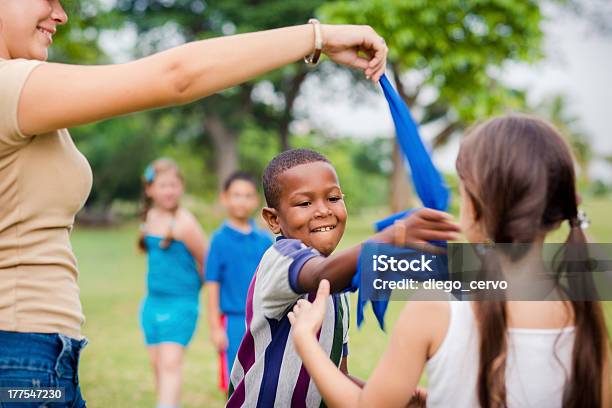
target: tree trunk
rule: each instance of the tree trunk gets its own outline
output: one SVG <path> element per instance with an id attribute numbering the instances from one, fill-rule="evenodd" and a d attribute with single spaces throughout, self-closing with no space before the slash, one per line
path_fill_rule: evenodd
<path id="1" fill-rule="evenodd" d="M 310 71 L 307 69 L 303 68 L 291 79 L 288 90 L 285 93 L 285 106 L 279 127 L 279 134 L 281 151 L 285 151 L 290 148 L 289 137 L 289 127 L 293 118 L 292 111 L 295 101 L 298 95 L 302 84 Z"/>
<path id="2" fill-rule="evenodd" d="M 458 130 L 460 126 L 458 122 L 450 123 L 435 136 L 432 143 L 432 149 L 436 150 L 435 149 L 444 145 L 448 142 L 451 136 Z"/>
<path id="3" fill-rule="evenodd" d="M 392 160 L 393 164 L 391 178 L 390 203 L 391 211 L 395 213 L 406 209 L 410 207 L 414 206 L 414 197 L 404 159 L 396 139 L 393 147 Z"/>
<path id="4" fill-rule="evenodd" d="M 224 182 L 232 173 L 238 169 L 238 135 L 227 128 L 221 119 L 217 114 L 208 114 L 204 122 L 204 127 L 206 131 L 210 136 L 214 145 L 216 153 L 216 171 L 218 178 L 218 185 L 220 191 Z"/>

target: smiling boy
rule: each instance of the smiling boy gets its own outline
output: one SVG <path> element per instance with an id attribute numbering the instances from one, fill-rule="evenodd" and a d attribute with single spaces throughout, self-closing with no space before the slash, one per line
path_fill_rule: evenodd
<path id="1" fill-rule="evenodd" d="M 230 396 L 227 407 L 255 406 L 262 407 L 280 406 L 317 407 L 323 405 L 320 395 L 297 354 L 290 336 L 291 327 L 287 315 L 299 298 L 314 300 L 319 283 L 323 279 L 329 280 L 332 292 L 318 340 L 330 359 L 347 375 L 349 305 L 346 295 L 338 293 L 349 287 L 357 265 L 361 244 L 331 255 L 343 236 L 347 219 L 347 213 L 337 175 L 333 166 L 322 154 L 306 149 L 294 149 L 282 153 L 271 161 L 264 172 L 263 183 L 267 206 L 263 209 L 262 214 L 272 232 L 279 235 L 275 244 L 266 251 L 252 280 L 246 300 L 246 333 L 242 341 L 230 377 Z M 421 243 L 432 240 L 456 240 L 457 225 L 450 222 L 448 214 L 424 208 L 370 238 L 385 243 Z"/>

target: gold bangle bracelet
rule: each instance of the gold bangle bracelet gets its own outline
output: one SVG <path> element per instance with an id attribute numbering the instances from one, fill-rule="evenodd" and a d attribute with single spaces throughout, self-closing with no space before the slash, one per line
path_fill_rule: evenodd
<path id="1" fill-rule="evenodd" d="M 322 51 L 323 43 L 322 35 L 320 26 L 320 22 L 316 19 L 312 18 L 308 20 L 308 23 L 313 25 L 315 37 L 315 47 L 313 53 L 304 57 L 305 63 L 311 65 L 316 65 L 318 62 Z"/>

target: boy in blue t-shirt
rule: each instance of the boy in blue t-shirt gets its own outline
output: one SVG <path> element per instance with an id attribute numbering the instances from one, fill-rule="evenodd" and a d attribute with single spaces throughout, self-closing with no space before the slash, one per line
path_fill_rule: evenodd
<path id="1" fill-rule="evenodd" d="M 245 331 L 245 306 L 248 289 L 254 273 L 263 255 L 273 241 L 269 233 L 257 227 L 255 223 L 250 217 L 259 206 L 259 199 L 255 179 L 245 172 L 235 172 L 224 183 L 221 201 L 227 212 L 228 217 L 221 227 L 213 233 L 206 265 L 206 286 L 208 290 L 208 318 L 211 340 L 220 355 L 220 388 L 227 393 L 229 380 L 229 374 L 239 346 Z"/>

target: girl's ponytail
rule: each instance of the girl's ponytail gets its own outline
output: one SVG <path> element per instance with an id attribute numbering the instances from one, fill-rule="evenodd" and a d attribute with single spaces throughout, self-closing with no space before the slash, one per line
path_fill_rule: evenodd
<path id="1" fill-rule="evenodd" d="M 597 299 L 597 293 L 592 277 L 586 238 L 582 228 L 585 221 L 575 213 L 569 218 L 570 230 L 566 242 L 560 271 L 568 274 L 568 289 L 575 317 L 576 332 L 572 357 L 572 371 L 571 380 L 566 388 L 564 398 L 564 407 L 602 407 L 602 388 L 604 371 L 604 364 L 608 364 L 606 358 L 608 345 L 608 338 L 601 304 Z"/>

